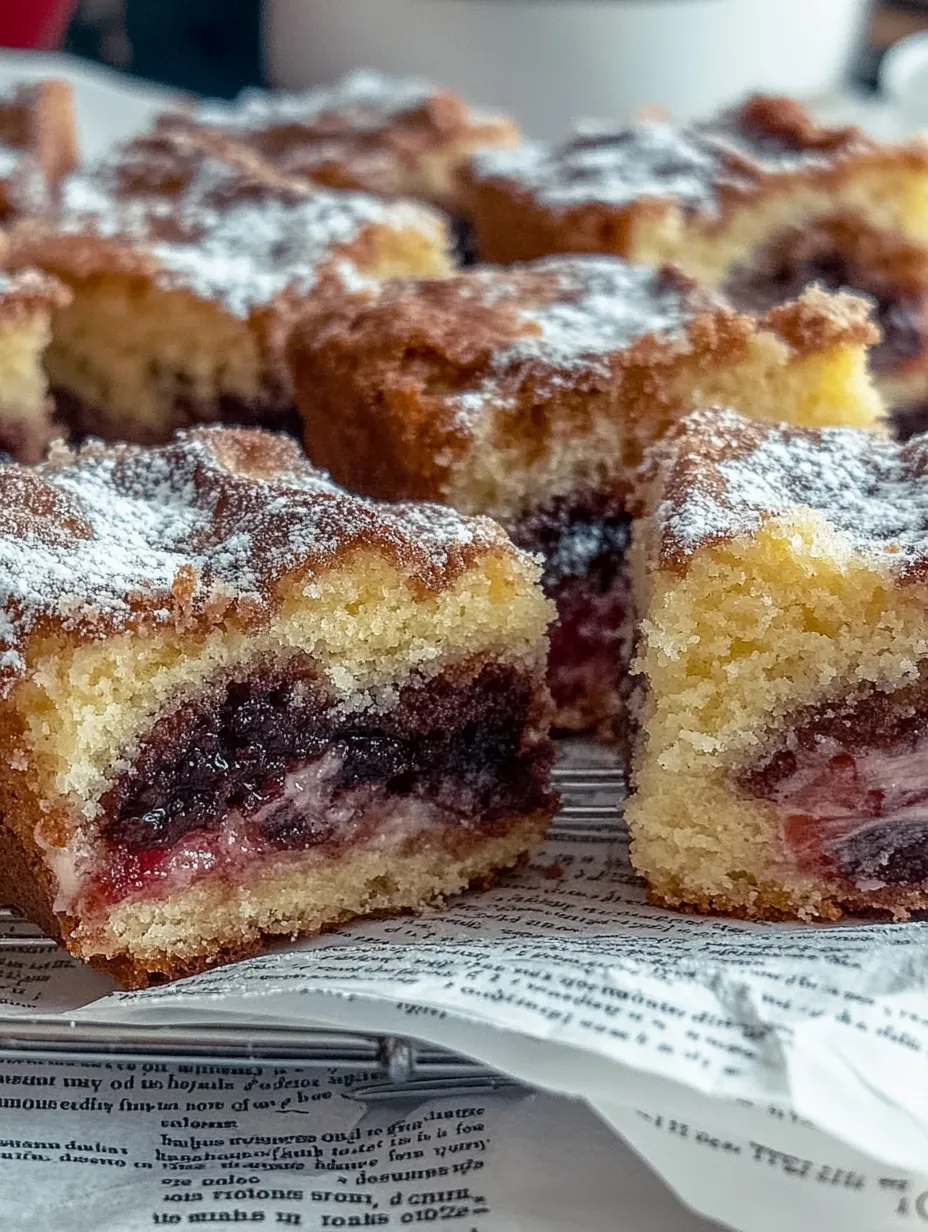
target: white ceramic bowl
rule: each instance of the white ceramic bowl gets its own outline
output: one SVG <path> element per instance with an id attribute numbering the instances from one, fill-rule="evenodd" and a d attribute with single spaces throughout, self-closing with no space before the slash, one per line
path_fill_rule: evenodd
<path id="1" fill-rule="evenodd" d="M 562 134 L 576 118 L 628 119 L 643 106 L 664 105 L 682 120 L 704 115 L 756 88 L 814 98 L 840 85 L 860 35 L 869 0 L 267 0 L 265 46 L 268 75 L 275 84 L 291 88 L 323 83 L 360 64 L 391 73 L 416 73 L 457 88 L 476 102 L 510 111 L 532 135 L 551 137 Z"/>

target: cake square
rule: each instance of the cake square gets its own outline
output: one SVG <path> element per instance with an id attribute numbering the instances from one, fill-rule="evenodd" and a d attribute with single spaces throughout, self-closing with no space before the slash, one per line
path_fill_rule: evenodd
<path id="1" fill-rule="evenodd" d="M 203 104 L 186 113 L 168 113 L 159 120 L 162 127 L 225 134 L 248 146 L 284 174 L 302 177 L 317 184 L 334 188 L 362 190 L 385 196 L 420 197 L 456 212 L 460 208 L 457 172 L 477 149 L 515 145 L 520 131 L 508 117 L 472 110 L 459 95 L 417 78 L 391 77 L 369 70 L 358 70 L 327 87 L 301 92 L 247 90 L 233 105 Z"/>
<path id="2" fill-rule="evenodd" d="M 711 120 L 682 128 L 661 120 L 643 120 L 621 129 L 596 128 L 577 133 L 558 146 L 529 141 L 511 149 L 479 151 L 461 173 L 482 259 L 509 263 L 561 252 L 609 253 L 645 263 L 676 262 L 694 277 L 718 287 L 744 270 L 782 233 L 824 218 L 851 217 L 913 241 L 928 242 L 928 145 L 921 138 L 902 144 L 880 143 L 856 127 L 821 127 L 794 99 L 755 96 Z"/>
<path id="3" fill-rule="evenodd" d="M 632 560 L 639 628 L 633 793 L 627 807 L 633 862 L 661 904 L 764 918 L 837 919 L 840 915 L 878 912 L 900 918 L 928 906 L 925 744 L 928 727 L 928 442 L 918 437 L 904 445 L 852 429 L 799 427 L 752 422 L 734 412 L 719 409 L 696 413 L 654 448 L 641 477 Z"/>
<path id="4" fill-rule="evenodd" d="M 0 454 L 25 462 L 37 462 L 53 433 L 52 407 L 43 366 L 43 354 L 50 338 L 50 322 L 52 311 L 65 306 L 70 298 L 66 288 L 50 277 L 33 270 L 10 275 L 0 273 Z"/>
<path id="5" fill-rule="evenodd" d="M 77 168 L 78 162 L 76 126 L 71 88 L 68 82 L 50 79 L 17 86 L 0 95 L 0 224 L 22 215 L 41 212 L 52 200 L 62 178 Z"/>
<path id="6" fill-rule="evenodd" d="M 293 318 L 328 289 L 403 274 L 443 274 L 449 267 L 449 238 L 444 219 L 424 205 L 314 189 L 277 175 L 247 151 L 174 133 L 140 138 L 120 148 L 109 159 L 65 181 L 60 205 L 51 218 L 20 223 L 10 233 L 10 264 L 36 266 L 57 275 L 73 292 L 72 304 L 57 311 L 46 366 L 59 403 L 77 431 L 142 443 L 165 442 L 177 427 L 206 420 L 288 427 L 293 418 L 292 396 L 283 355 L 284 340 Z"/>
<path id="7" fill-rule="evenodd" d="M 630 524 L 626 504 L 644 448 L 686 412 L 713 400 L 726 400 L 761 417 L 874 427 L 882 410 L 867 373 L 866 345 L 877 337 L 862 300 L 813 290 L 757 320 L 737 312 L 721 298 L 673 270 L 631 265 L 614 257 L 559 257 L 515 267 L 470 269 L 443 280 L 409 280 L 386 286 L 378 293 L 330 299 L 295 328 L 288 353 L 309 455 L 350 489 L 384 499 L 428 499 L 499 519 L 520 545 L 544 555 L 545 587 L 558 604 L 559 620 L 553 628 L 550 677 L 560 729 L 610 728 L 621 713 L 621 688 L 631 629 L 624 558 Z"/>
<path id="8" fill-rule="evenodd" d="M 307 462 L 295 441 L 259 429 L 194 428 L 163 447 L 89 444 L 77 453 L 60 444 L 39 467 L 0 466 L 0 757 L 7 769 L 0 782 L 0 901 L 14 903 L 80 957 L 135 987 L 254 953 L 266 937 L 308 935 L 364 913 L 421 909 L 517 861 L 541 836 L 555 808 L 548 775 L 553 758 L 544 667 L 549 606 L 537 584 L 538 566 L 489 521 L 422 504 L 381 505 L 343 492 Z"/>

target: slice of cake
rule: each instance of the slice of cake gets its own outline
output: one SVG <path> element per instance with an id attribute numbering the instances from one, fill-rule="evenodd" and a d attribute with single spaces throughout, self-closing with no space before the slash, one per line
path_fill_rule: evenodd
<path id="1" fill-rule="evenodd" d="M 897 432 L 903 439 L 928 426 L 928 245 L 880 229 L 856 216 L 842 216 L 783 231 L 748 265 L 735 270 L 725 283 L 728 296 L 747 311 L 762 312 L 801 293 L 812 282 L 835 290 L 853 288 L 869 296 L 883 338 L 869 352 L 875 381 L 889 409 Z"/>
<path id="2" fill-rule="evenodd" d="M 63 177 L 75 170 L 78 164 L 76 127 L 71 86 L 65 81 L 45 80 L 18 86 L 0 95 L 0 223 L 6 223 L 17 217 L 41 212 L 50 204 Z"/>
<path id="3" fill-rule="evenodd" d="M 632 797 L 627 808 L 634 862 L 658 903 L 755 917 L 833 919 L 845 913 L 880 911 L 899 917 L 928 908 L 928 582 L 928 441 L 919 437 L 903 445 L 867 433 L 841 428 L 804 429 L 756 423 L 730 411 L 697 412 L 654 450 L 639 497 L 645 518 L 637 523 L 631 562 L 641 637 L 635 666 L 641 685 Z"/>
<path id="4" fill-rule="evenodd" d="M 499 518 L 519 544 L 544 555 L 546 591 L 558 601 L 559 619 L 552 633 L 551 680 L 560 727 L 578 730 L 610 724 L 619 708 L 619 689 L 630 631 L 624 557 L 628 536 L 627 496 L 644 448 L 685 412 L 719 398 L 759 416 L 808 423 L 876 424 L 882 407 L 867 374 L 865 345 L 876 337 L 862 300 L 813 291 L 755 321 L 674 271 L 632 266 L 614 258 L 575 257 L 505 268 L 479 268 L 446 279 L 397 282 L 372 295 L 330 301 L 295 329 L 289 354 L 307 449 L 315 461 L 351 489 L 385 499 L 424 498 Z"/>
<path id="5" fill-rule="evenodd" d="M 33 462 L 39 459 L 53 431 L 52 409 L 41 359 L 50 338 L 51 311 L 65 307 L 70 298 L 67 290 L 53 279 L 36 271 L 25 271 L 14 275 L 0 274 L 0 453 L 24 462 Z"/>
<path id="6" fill-rule="evenodd" d="M 99 166 L 66 181 L 61 206 L 51 220 L 20 223 L 10 235 L 12 264 L 37 266 L 55 274 L 73 290 L 73 303 L 57 312 L 46 366 L 60 404 L 77 431 L 144 443 L 165 441 L 178 426 L 213 420 L 286 427 L 293 417 L 292 397 L 283 357 L 284 340 L 294 316 L 329 289 L 402 274 L 440 275 L 449 268 L 449 237 L 443 219 L 423 205 L 383 201 L 368 195 L 313 190 L 275 174 L 247 152 L 168 134 L 135 140 Z"/>
<path id="7" fill-rule="evenodd" d="M 538 566 L 487 519 L 468 519 L 435 505 L 381 505 L 346 494 L 308 464 L 295 442 L 260 430 L 198 428 L 161 447 L 89 445 L 77 454 L 60 446 L 45 465 L 0 467 L 0 745 L 5 772 L 0 783 L 0 901 L 16 904 L 79 956 L 133 986 L 175 977 L 255 952 L 266 937 L 312 934 L 364 913 L 421 909 L 513 863 L 540 838 L 553 811 L 544 662 L 549 606 L 537 585 Z"/>
<path id="8" fill-rule="evenodd" d="M 483 260 L 510 262 L 561 252 L 604 252 L 647 263 L 677 262 L 691 275 L 718 287 L 738 268 L 747 266 L 782 233 L 825 217 L 851 215 L 877 228 L 915 241 L 928 242 L 928 144 L 918 139 L 902 146 L 879 143 L 856 128 L 820 128 L 799 104 L 788 99 L 757 96 L 713 120 L 683 129 L 661 121 L 642 121 L 620 130 L 580 133 L 559 146 L 528 142 L 512 149 L 477 153 L 465 173 L 465 188 Z"/>
<path id="9" fill-rule="evenodd" d="M 512 146 L 520 139 L 516 125 L 506 117 L 472 110 L 459 95 L 415 78 L 392 78 L 367 70 L 351 73 L 332 86 L 300 93 L 248 91 L 232 106 L 205 104 L 190 112 L 167 114 L 160 119 L 161 127 L 211 131 L 236 138 L 285 174 L 304 177 L 314 183 L 336 188 L 360 189 L 381 195 L 421 197 L 455 211 L 459 205 L 458 170 L 478 148 Z"/>

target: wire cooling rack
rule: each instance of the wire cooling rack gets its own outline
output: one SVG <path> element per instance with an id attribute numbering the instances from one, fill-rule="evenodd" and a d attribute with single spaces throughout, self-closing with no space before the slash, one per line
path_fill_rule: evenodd
<path id="1" fill-rule="evenodd" d="M 144 1061 L 221 1062 L 231 1065 L 315 1067 L 372 1072 L 372 1081 L 352 1087 L 355 1098 L 367 1100 L 405 1095 L 427 1098 L 519 1086 L 474 1062 L 434 1046 L 403 1038 L 301 1028 L 237 1025 L 219 1021 L 160 1025 L 100 1024 L 49 1017 L 0 1017 L 0 1059 L 16 1058 L 103 1061 L 121 1057 Z M 563 803 L 551 827 L 552 838 L 600 837 L 606 827 L 614 826 L 616 801 L 622 787 L 622 774 L 604 751 L 576 742 L 566 744 L 553 777 Z M 0 951 L 35 953 L 55 950 L 57 944 L 9 908 L 0 908 Z"/>

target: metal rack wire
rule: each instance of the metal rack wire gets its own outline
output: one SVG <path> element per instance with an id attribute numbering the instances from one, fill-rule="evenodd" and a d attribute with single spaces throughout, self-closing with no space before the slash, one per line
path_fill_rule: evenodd
<path id="1" fill-rule="evenodd" d="M 221 1062 L 228 1065 L 318 1067 L 370 1072 L 370 1079 L 352 1087 L 353 1096 L 366 1100 L 407 1096 L 421 1098 L 519 1087 L 515 1083 L 463 1057 L 415 1040 L 308 1028 L 264 1027 L 213 1021 L 162 1025 L 98 1024 L 59 1017 L 0 1016 L 0 1059 L 18 1058 L 104 1061 L 119 1057 L 140 1061 Z M 600 839 L 615 828 L 616 804 L 622 789 L 622 775 L 616 766 L 588 766 L 575 764 L 577 754 L 554 769 L 554 779 L 563 801 L 552 828 L 552 837 Z M 0 908 L 0 950 L 31 954 L 56 950 L 56 943 L 9 908 Z"/>

